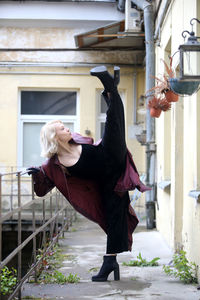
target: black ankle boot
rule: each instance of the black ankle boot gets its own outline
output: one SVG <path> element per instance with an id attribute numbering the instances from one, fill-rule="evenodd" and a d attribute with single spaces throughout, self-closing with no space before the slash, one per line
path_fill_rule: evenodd
<path id="1" fill-rule="evenodd" d="M 96 281 L 100 282 L 107 281 L 107 279 L 109 275 L 113 270 L 114 272 L 114 280 L 120 280 L 120 277 L 119 266 L 116 260 L 116 256 L 104 256 L 104 260 L 100 270 L 98 274 L 92 277 L 92 281 Z"/>
<path id="2" fill-rule="evenodd" d="M 107 93 L 108 92 L 112 92 L 117 90 L 117 85 L 119 84 L 120 78 L 120 68 L 116 66 L 114 68 L 114 77 L 108 72 L 106 67 L 104 66 L 98 66 L 100 67 L 96 67 L 90 70 L 90 74 L 99 78 L 103 85 Z"/>

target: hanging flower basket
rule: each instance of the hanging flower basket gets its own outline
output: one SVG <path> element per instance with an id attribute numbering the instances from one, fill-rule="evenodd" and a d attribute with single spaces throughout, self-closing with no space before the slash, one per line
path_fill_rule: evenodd
<path id="1" fill-rule="evenodd" d="M 182 95 L 191 95 L 195 93 L 198 89 L 200 82 L 198 81 L 179 81 L 179 79 L 177 78 L 169 78 L 169 82 L 170 88 L 174 93 Z"/>
<path id="2" fill-rule="evenodd" d="M 166 111 L 170 109 L 171 108 L 171 104 L 164 98 L 154 96 L 150 101 L 149 99 L 148 106 L 149 110 L 150 108 L 150 113 L 151 117 L 156 117 L 157 119 L 160 115 L 162 110 L 163 111 Z"/>
<path id="3" fill-rule="evenodd" d="M 152 107 L 151 109 L 150 107 L 150 113 L 151 117 L 158 118 L 160 117 L 162 110 L 161 109 Z"/>
<path id="4" fill-rule="evenodd" d="M 160 78 L 156 77 L 155 76 L 156 84 L 154 87 L 147 91 L 147 95 L 149 94 L 148 93 L 153 91 L 153 94 L 154 98 L 150 100 L 150 106 L 153 106 L 154 108 L 158 108 L 164 111 L 167 111 L 171 106 L 171 102 L 177 102 L 179 98 L 179 97 L 170 87 L 169 83 L 169 79 L 173 78 L 175 77 L 175 73 L 173 69 L 172 68 L 172 58 L 170 58 L 170 66 L 168 67 L 167 63 L 163 60 L 161 59 L 164 64 L 165 68 L 166 71 L 168 75 L 162 74 L 164 75 Z M 154 113 L 153 111 L 152 114 Z"/>
<path id="5" fill-rule="evenodd" d="M 165 97 L 168 102 L 177 102 L 179 98 L 180 97 L 176 94 L 170 89 L 171 90 L 166 91 L 165 93 Z"/>

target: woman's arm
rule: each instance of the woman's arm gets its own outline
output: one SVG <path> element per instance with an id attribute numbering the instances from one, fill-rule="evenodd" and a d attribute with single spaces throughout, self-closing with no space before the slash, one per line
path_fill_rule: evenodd
<path id="1" fill-rule="evenodd" d="M 55 187 L 55 185 L 47 176 L 44 171 L 42 167 L 39 167 L 39 172 L 35 173 L 32 174 L 33 178 L 34 186 L 34 190 L 37 196 L 41 197 L 45 195 Z"/>

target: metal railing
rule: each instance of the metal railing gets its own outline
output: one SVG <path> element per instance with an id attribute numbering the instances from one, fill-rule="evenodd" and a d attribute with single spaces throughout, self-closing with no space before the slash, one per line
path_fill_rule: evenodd
<path id="1" fill-rule="evenodd" d="M 72 221 L 76 219 L 76 213 L 63 196 L 57 189 L 55 189 L 42 198 L 36 197 L 34 193 L 32 179 L 27 177 L 23 178 L 20 172 L 11 172 L 9 173 L 0 174 L 0 292 L 1 290 L 1 282 L 2 270 L 12 259 L 17 257 L 17 284 L 7 298 L 9 300 L 13 299 L 17 295 L 18 299 L 21 299 L 21 289 L 24 282 L 28 279 L 30 275 L 34 274 L 35 281 L 37 282 L 37 267 L 42 261 L 46 254 L 53 246 L 68 227 L 72 225 Z M 2 261 L 2 240 L 3 226 L 8 226 L 14 222 L 17 229 L 17 245 Z M 22 275 L 22 249 L 32 241 L 32 263 L 23 277 Z M 31 231 L 29 236 L 23 240 L 22 237 L 22 228 L 24 220 L 29 221 L 29 230 L 31 225 Z M 41 247 L 44 250 L 42 255 L 38 260 L 37 255 L 37 250 L 36 237 L 40 234 L 42 238 Z M 28 188 L 27 187 L 28 183 L 30 192 L 27 192 Z M 46 243 L 47 239 L 47 232 L 48 234 L 48 243 Z"/>

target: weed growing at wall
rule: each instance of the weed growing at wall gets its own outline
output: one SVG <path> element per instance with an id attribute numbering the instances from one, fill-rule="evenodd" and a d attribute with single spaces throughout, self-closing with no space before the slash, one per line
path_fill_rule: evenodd
<path id="1" fill-rule="evenodd" d="M 77 274 L 74 275 L 70 273 L 68 276 L 66 276 L 62 273 L 56 270 L 54 270 L 50 272 L 45 272 L 43 271 L 40 275 L 39 280 L 40 284 L 41 282 L 46 284 L 51 283 L 49 284 L 54 283 L 62 284 L 69 283 L 77 283 L 81 280 L 80 279 L 77 275 Z"/>
<path id="2" fill-rule="evenodd" d="M 37 258 L 38 260 L 42 258 L 42 260 L 40 264 L 37 268 L 37 279 L 38 283 L 57 283 L 61 284 L 70 283 L 77 283 L 81 280 L 80 279 L 77 275 L 77 274 L 74 275 L 70 273 L 67 277 L 61 271 L 60 273 L 57 269 L 61 267 L 63 261 L 66 257 L 66 255 L 63 255 L 61 250 L 58 245 L 55 245 L 52 249 L 52 250 L 45 254 L 44 258 L 43 256 L 44 254 L 44 250 L 40 249 L 39 248 Z M 34 282 L 34 278 L 30 278 L 29 281 L 30 283 Z"/>
<path id="3" fill-rule="evenodd" d="M 186 257 L 186 252 L 182 250 L 180 250 L 180 252 L 173 255 L 173 257 L 172 266 L 168 266 L 164 265 L 163 268 L 164 272 L 168 275 L 170 276 L 170 275 L 174 276 L 182 281 L 187 284 L 193 283 L 197 283 L 197 265 L 193 262 L 189 262 L 187 258 Z"/>
<path id="4" fill-rule="evenodd" d="M 10 271 L 6 265 L 4 268 L 2 268 L 0 276 L 0 283 L 1 281 L 0 290 L 1 294 L 4 295 L 11 294 L 14 288 L 17 283 L 17 273 L 16 269 L 12 268 Z"/>
<path id="5" fill-rule="evenodd" d="M 127 263 L 125 262 L 122 263 L 122 265 L 127 266 L 132 266 L 145 267 L 154 266 L 158 266 L 158 260 L 161 258 L 157 257 L 155 258 L 150 261 L 147 261 L 144 257 L 143 259 L 141 253 L 139 253 L 138 257 L 137 255 L 137 260 L 132 260 Z"/>

